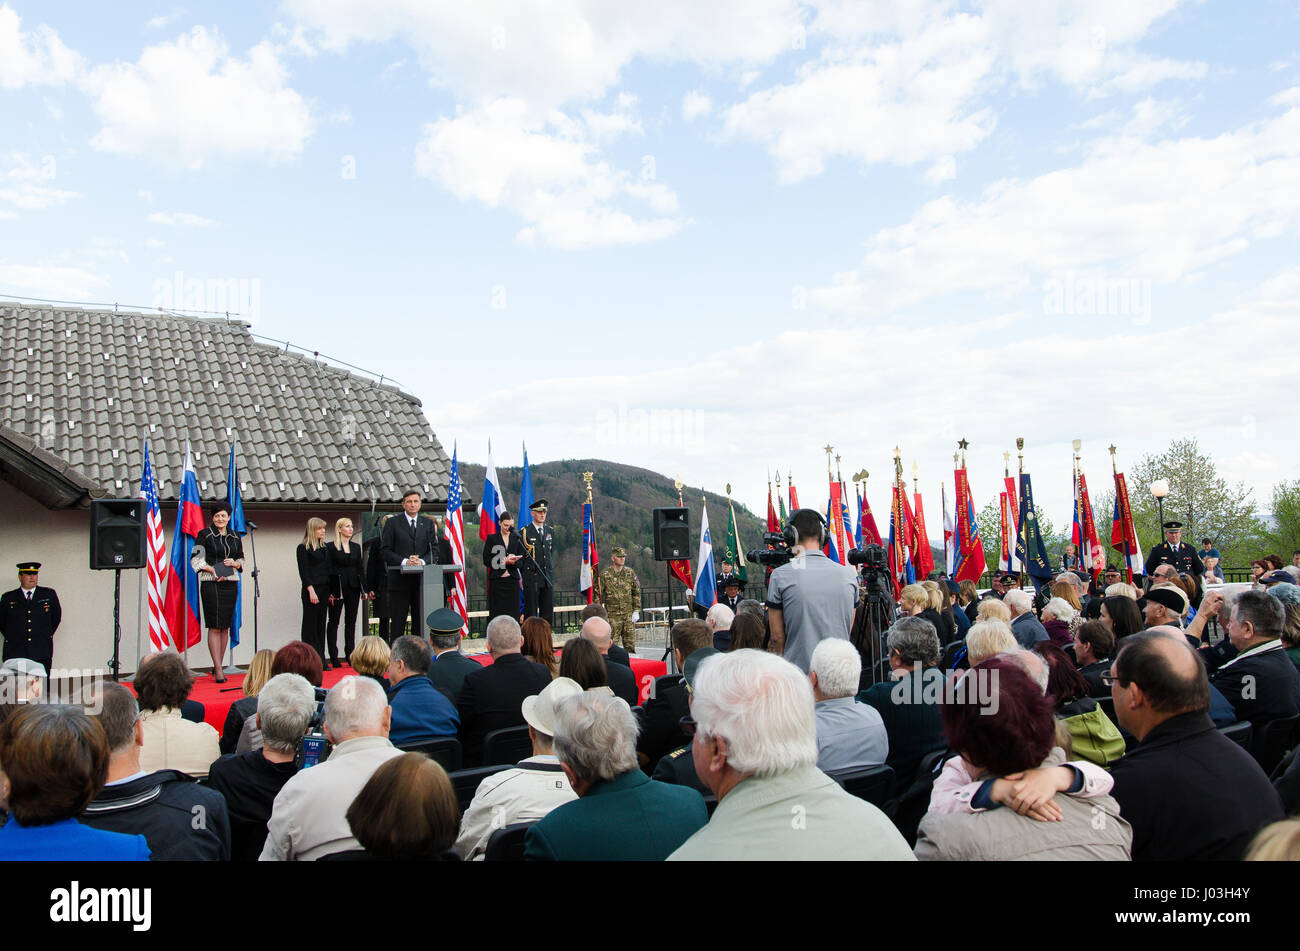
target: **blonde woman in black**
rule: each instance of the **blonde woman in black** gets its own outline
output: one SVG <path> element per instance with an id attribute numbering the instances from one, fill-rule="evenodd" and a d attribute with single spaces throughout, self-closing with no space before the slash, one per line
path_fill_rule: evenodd
<path id="1" fill-rule="evenodd" d="M 330 592 L 331 567 L 329 549 L 324 540 L 326 524 L 321 518 L 312 518 L 308 520 L 303 542 L 297 548 L 296 554 L 302 589 L 301 594 L 303 609 L 301 640 L 313 647 L 321 658 L 323 669 L 331 669 L 331 665 L 325 660 L 325 635 L 329 604 L 332 599 Z"/>

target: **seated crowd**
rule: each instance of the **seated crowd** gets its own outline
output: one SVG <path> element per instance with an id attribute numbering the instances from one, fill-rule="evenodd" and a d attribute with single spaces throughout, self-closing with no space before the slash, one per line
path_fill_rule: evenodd
<path id="1" fill-rule="evenodd" d="M 852 629 L 819 631 L 806 650 L 806 671 L 782 657 L 763 603 L 723 605 L 672 627 L 673 674 L 656 680 L 643 706 L 627 653 L 614 645 L 609 622 L 594 605 L 557 657 L 549 623 L 496 616 L 487 624 L 488 665 L 461 654 L 458 615 L 440 610 L 429 616 L 430 637 L 362 638 L 349 658 L 354 674 L 323 690 L 320 656 L 300 641 L 256 655 L 220 735 L 189 708 L 193 676 L 175 651 L 145 657 L 131 689 L 115 683 L 96 683 L 74 705 L 45 703 L 45 669 L 28 661 L 8 661 L 0 677 L 0 859 L 310 861 L 527 859 L 536 861 L 857 859 L 898 860 L 1022 859 L 1185 860 L 1300 857 L 1300 766 L 1300 588 L 1289 573 L 1260 571 L 1255 585 L 1203 591 L 1163 565 L 1142 588 L 1108 576 L 1105 586 L 1068 571 L 1033 593 L 1011 575 L 997 575 L 988 595 L 937 576 L 902 588 L 893 614 L 876 630 L 859 615 Z M 790 634 L 788 601 L 779 634 Z"/>

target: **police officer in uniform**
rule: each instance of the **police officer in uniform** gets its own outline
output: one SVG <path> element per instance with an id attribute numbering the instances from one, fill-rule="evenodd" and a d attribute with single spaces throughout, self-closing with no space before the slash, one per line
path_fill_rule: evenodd
<path id="1" fill-rule="evenodd" d="M 613 568 L 602 573 L 601 582 L 604 603 L 615 642 L 620 643 L 630 654 L 636 650 L 635 624 L 641 605 L 641 595 L 639 581 L 633 570 L 625 564 L 626 553 L 623 547 L 614 547 L 611 552 Z"/>
<path id="2" fill-rule="evenodd" d="M 737 575 L 731 574 L 724 574 L 718 578 L 717 582 L 719 595 L 717 603 L 729 607 L 736 614 L 739 602 L 742 598 L 743 584 Z"/>
<path id="3" fill-rule="evenodd" d="M 554 588 L 553 550 L 554 544 L 554 531 L 545 524 L 548 508 L 546 499 L 538 499 L 529 506 L 533 522 L 522 529 L 521 536 L 525 557 L 518 563 L 521 569 L 525 600 L 524 616 L 540 616 L 553 626 Z"/>
<path id="4" fill-rule="evenodd" d="M 1204 567 L 1196 551 L 1192 546 L 1181 541 L 1181 521 L 1168 521 L 1163 524 L 1166 541 L 1153 546 L 1144 566 L 1145 574 L 1150 577 L 1157 567 L 1163 564 L 1172 565 L 1178 572 L 1200 576 L 1204 572 Z"/>
<path id="5" fill-rule="evenodd" d="M 15 658 L 27 658 L 44 665 L 47 671 L 52 669 L 53 637 L 61 621 L 61 608 L 55 589 L 37 586 L 40 564 L 35 561 L 17 564 L 20 587 L 0 595 L 0 634 L 4 639 L 3 662 Z"/>

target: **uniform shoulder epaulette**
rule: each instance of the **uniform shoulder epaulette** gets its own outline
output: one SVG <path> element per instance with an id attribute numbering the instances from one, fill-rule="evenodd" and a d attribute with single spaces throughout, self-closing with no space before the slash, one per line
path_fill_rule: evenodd
<path id="1" fill-rule="evenodd" d="M 669 758 L 676 759 L 685 753 L 690 748 L 685 746 L 672 751 L 668 754 Z"/>

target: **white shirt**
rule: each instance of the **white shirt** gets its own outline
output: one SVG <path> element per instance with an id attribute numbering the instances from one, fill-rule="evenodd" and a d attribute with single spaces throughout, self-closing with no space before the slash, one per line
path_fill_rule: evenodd
<path id="1" fill-rule="evenodd" d="M 460 834 L 453 848 L 464 860 L 482 860 L 492 833 L 510 823 L 541 819 L 556 807 L 577 798 L 555 755 L 543 754 L 525 759 L 515 768 L 491 775 L 482 780 L 472 802 L 464 814 Z"/>

